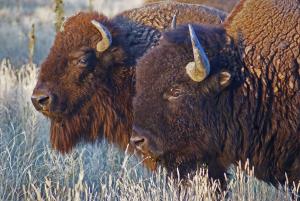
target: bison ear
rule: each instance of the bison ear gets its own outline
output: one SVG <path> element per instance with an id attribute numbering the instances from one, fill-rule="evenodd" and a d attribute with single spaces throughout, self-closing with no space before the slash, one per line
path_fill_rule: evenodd
<path id="1" fill-rule="evenodd" d="M 225 71 L 221 72 L 220 71 L 219 78 L 219 84 L 222 89 L 223 89 L 230 85 L 232 79 L 231 79 L 232 77 L 230 73 Z"/>
<path id="2" fill-rule="evenodd" d="M 96 20 L 92 20 L 91 22 L 94 26 L 100 32 L 102 39 L 101 41 L 97 43 L 97 51 L 99 52 L 103 52 L 107 50 L 111 45 L 112 41 L 112 37 L 110 31 L 103 25 L 97 21 Z"/>
<path id="3" fill-rule="evenodd" d="M 218 94 L 231 84 L 232 78 L 231 74 L 229 72 L 225 71 L 221 71 L 221 72 L 214 74 L 211 75 L 203 84 L 201 88 L 201 90 L 204 94 L 209 95 L 214 95 Z"/>

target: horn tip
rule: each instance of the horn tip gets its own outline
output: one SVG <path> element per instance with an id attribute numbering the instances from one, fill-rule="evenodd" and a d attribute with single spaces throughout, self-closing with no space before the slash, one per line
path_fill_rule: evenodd
<path id="1" fill-rule="evenodd" d="M 175 14 L 174 13 L 171 24 L 171 29 L 176 29 L 177 23 L 177 15 Z"/>

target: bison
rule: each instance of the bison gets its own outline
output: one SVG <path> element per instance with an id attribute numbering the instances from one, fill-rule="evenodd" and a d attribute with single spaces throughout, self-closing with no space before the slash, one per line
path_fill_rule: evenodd
<path id="1" fill-rule="evenodd" d="M 224 174 L 230 165 L 240 161 L 244 164 L 248 160 L 255 169 L 256 177 L 274 185 L 283 184 L 288 179 L 291 183 L 300 181 L 300 37 L 300 2 L 296 0 L 279 1 L 273 0 L 243 0 L 230 15 L 224 25 L 215 26 L 201 25 L 192 25 L 180 27 L 175 30 L 166 32 L 163 36 L 158 45 L 145 54 L 139 61 L 136 68 L 136 94 L 133 101 L 134 113 L 133 133 L 131 139 L 132 144 L 145 155 L 151 157 L 154 162 L 162 165 L 172 172 L 178 168 L 182 176 L 195 170 L 200 165 L 206 164 L 210 176 L 224 181 Z"/>
<path id="2" fill-rule="evenodd" d="M 223 10 L 227 12 L 229 12 L 233 9 L 234 5 L 240 0 L 171 0 L 174 1 L 184 3 L 201 4 L 206 5 L 217 8 Z M 146 0 L 143 2 L 148 3 L 162 2 L 163 0 Z M 169 0 L 164 0 L 166 1 L 171 1 Z"/>
<path id="3" fill-rule="evenodd" d="M 114 18 L 110 19 L 96 12 L 86 13 L 81 12 L 69 18 L 65 23 L 61 32 L 57 33 L 53 46 L 48 56 L 41 66 L 37 82 L 31 98 L 33 104 L 36 109 L 51 120 L 50 139 L 53 148 L 63 153 L 68 153 L 78 142 L 94 142 L 103 138 L 125 150 L 130 139 L 132 123 L 132 98 L 135 92 L 134 79 L 136 60 L 148 49 L 158 43 L 162 30 L 170 27 L 173 15 L 177 14 L 177 23 L 181 24 L 185 22 L 221 23 L 226 16 L 224 12 L 202 6 L 171 3 L 161 3 L 146 6 L 121 13 Z"/>

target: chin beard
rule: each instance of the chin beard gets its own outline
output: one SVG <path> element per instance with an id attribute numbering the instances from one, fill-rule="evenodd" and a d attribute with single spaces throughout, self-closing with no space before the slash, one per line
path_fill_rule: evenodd
<path id="1" fill-rule="evenodd" d="M 62 153 L 67 153 L 71 151 L 78 143 L 82 141 L 89 142 L 94 142 L 98 138 L 101 133 L 98 127 L 96 130 L 92 128 L 94 124 L 94 118 L 92 113 L 90 116 L 76 115 L 72 116 L 71 118 L 58 120 L 51 120 L 50 139 L 52 147 L 56 150 Z"/>
<path id="2" fill-rule="evenodd" d="M 66 153 L 72 150 L 78 143 L 83 142 L 95 142 L 104 138 L 109 142 L 117 144 L 121 149 L 125 150 L 129 142 L 130 137 L 131 133 L 132 117 L 131 112 L 127 112 L 119 114 L 113 105 L 110 99 L 103 100 L 103 95 L 98 95 L 93 97 L 91 101 L 84 106 L 80 108 L 77 112 L 73 112 L 71 116 L 67 116 L 59 120 L 51 119 L 51 127 L 50 131 L 51 133 L 50 140 L 53 148 L 63 153 Z"/>
<path id="3" fill-rule="evenodd" d="M 93 142 L 100 141 L 104 137 L 110 142 L 117 144 L 121 149 L 125 150 L 128 146 L 130 137 L 131 129 L 131 122 L 123 122 L 121 117 L 120 119 L 117 114 L 108 108 L 112 108 L 110 107 L 104 108 L 106 107 L 100 107 L 98 108 L 91 108 L 88 110 L 84 110 L 79 113 L 81 114 L 74 115 L 69 118 L 64 118 L 59 120 L 51 119 L 50 139 L 52 147 L 56 150 L 62 153 L 67 153 L 71 151 L 78 143 L 83 142 L 91 143 Z M 143 157 L 143 162 L 146 167 L 152 171 L 156 170 L 158 164 L 157 160 L 151 157 Z M 132 153 L 133 149 L 130 145 L 128 151 Z M 142 155 L 142 153 L 138 153 L 138 155 Z"/>

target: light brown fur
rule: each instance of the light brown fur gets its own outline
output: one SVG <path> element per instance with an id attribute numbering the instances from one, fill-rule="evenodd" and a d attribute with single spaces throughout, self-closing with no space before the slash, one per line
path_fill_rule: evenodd
<path id="1" fill-rule="evenodd" d="M 234 5 L 239 1 L 237 0 L 172 0 L 174 1 L 183 3 L 200 4 L 206 5 L 217 8 L 223 10 L 227 12 L 229 12 L 233 9 Z M 161 2 L 164 0 L 146 0 L 143 2 L 148 3 Z"/>

